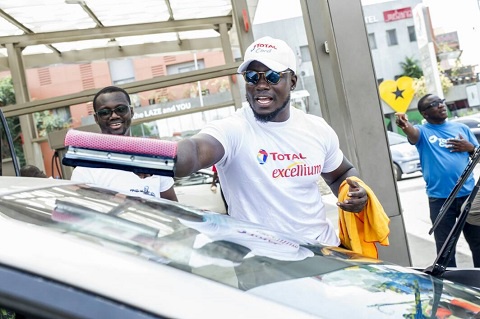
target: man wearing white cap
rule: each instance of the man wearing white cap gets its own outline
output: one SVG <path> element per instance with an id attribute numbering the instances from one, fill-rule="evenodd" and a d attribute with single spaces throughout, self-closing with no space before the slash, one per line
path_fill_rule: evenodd
<path id="1" fill-rule="evenodd" d="M 211 122 L 195 136 L 178 142 L 176 176 L 186 176 L 202 168 L 216 165 L 228 207 L 228 212 L 232 217 L 264 225 L 276 230 L 315 239 L 325 244 L 338 246 L 340 242 L 331 223 L 326 217 L 325 207 L 317 184 L 318 178 L 323 177 L 334 193 L 338 194 L 340 184 L 348 177 L 358 175 L 356 170 L 340 150 L 338 137 L 332 128 L 320 117 L 310 115 L 290 106 L 290 92 L 294 90 L 297 82 L 295 53 L 284 41 L 264 36 L 249 46 L 244 54 L 244 61 L 238 69 L 246 81 L 246 99 L 251 107 L 242 107 L 233 115 L 227 118 Z M 367 191 L 354 181 L 347 180 L 349 187 L 348 200 L 336 203 L 343 211 L 360 212 L 368 200 Z"/>

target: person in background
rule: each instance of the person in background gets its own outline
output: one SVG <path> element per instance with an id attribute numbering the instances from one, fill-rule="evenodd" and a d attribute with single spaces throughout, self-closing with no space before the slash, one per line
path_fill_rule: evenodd
<path id="1" fill-rule="evenodd" d="M 178 201 L 173 186 L 174 182 L 173 178 L 169 177 L 145 174 L 137 174 L 125 171 L 105 168 L 76 167 L 72 173 L 71 180 L 87 183 L 114 189 L 118 191 L 132 195 L 136 195 L 158 197 L 174 201 Z M 94 116 L 96 122 L 99 126 L 102 134 L 125 135 L 130 135 L 130 128 L 134 112 L 131 106 L 130 98 L 127 92 L 121 88 L 114 86 L 110 86 L 102 89 L 96 94 L 93 100 Z"/>
<path id="2" fill-rule="evenodd" d="M 36 166 L 32 165 L 24 165 L 20 170 L 20 176 L 29 177 L 47 178 L 47 175 L 41 170 Z"/>
<path id="3" fill-rule="evenodd" d="M 349 177 L 358 176 L 358 172 L 342 153 L 337 135 L 324 119 L 302 111 L 290 106 L 290 92 L 295 89 L 297 82 L 296 56 L 293 51 L 284 41 L 263 36 L 247 48 L 244 61 L 237 70 L 245 78 L 246 96 L 249 106 L 241 108 L 232 116 L 211 122 L 193 137 L 178 141 L 177 150 L 176 176 L 182 177 L 215 164 L 228 207 L 228 214 L 234 218 L 260 224 L 276 230 L 315 239 L 325 244 L 339 246 L 340 241 L 331 222 L 327 219 L 325 207 L 317 182 L 321 175 L 337 196 L 342 182 L 348 190 L 347 199 L 337 202 L 338 207 L 349 212 L 359 212 L 363 210 L 368 200 L 367 192 L 360 184 Z"/>
<path id="4" fill-rule="evenodd" d="M 433 94 L 427 94 L 418 101 L 418 110 L 426 121 L 423 125 L 412 125 L 404 114 L 397 114 L 396 123 L 407 136 L 410 143 L 415 145 L 419 153 L 423 176 L 426 183 L 426 190 L 429 202 L 431 223 L 434 223 L 443 204 L 449 196 L 469 162 L 469 156 L 473 154 L 478 144 L 477 139 L 466 125 L 451 121 L 447 121 L 447 108 L 444 100 Z M 437 253 L 439 252 L 446 240 L 462 209 L 462 205 L 472 191 L 475 184 L 473 172 L 459 191 L 451 205 L 434 231 L 434 235 Z M 480 267 L 480 227 L 466 222 L 463 233 L 472 253 L 474 267 Z M 456 267 L 456 260 L 454 256 L 447 267 Z"/>

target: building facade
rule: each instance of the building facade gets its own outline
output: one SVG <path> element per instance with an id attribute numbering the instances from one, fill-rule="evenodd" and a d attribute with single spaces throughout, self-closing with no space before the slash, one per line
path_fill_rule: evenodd
<path id="1" fill-rule="evenodd" d="M 420 60 L 420 54 L 417 41 L 413 16 L 413 10 L 415 6 L 421 3 L 421 0 L 403 0 L 401 1 L 385 2 L 372 5 L 363 6 L 364 16 L 372 57 L 375 67 L 375 72 L 378 84 L 384 80 L 395 80 L 404 73 L 400 63 L 406 62 L 406 57 L 418 61 Z"/>

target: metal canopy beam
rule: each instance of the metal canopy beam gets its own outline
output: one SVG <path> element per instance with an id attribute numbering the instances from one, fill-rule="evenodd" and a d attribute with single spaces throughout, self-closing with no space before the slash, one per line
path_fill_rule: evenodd
<path id="1" fill-rule="evenodd" d="M 148 23 L 116 26 L 100 28 L 99 27 L 86 29 L 28 34 L 13 36 L 0 37 L 0 44 L 15 43 L 21 47 L 25 47 L 31 45 L 37 45 L 88 40 L 109 38 L 113 38 L 142 35 L 167 33 L 172 32 L 180 32 L 196 30 L 205 30 L 212 29 L 217 30 L 219 24 L 227 24 L 231 26 L 233 22 L 231 15 L 220 17 L 195 19 L 170 21 L 164 22 Z"/>
<path id="2" fill-rule="evenodd" d="M 4 19 L 17 27 L 27 34 L 34 34 L 34 32 L 19 22 L 11 16 L 6 13 L 5 11 L 1 10 L 0 11 L 0 17 L 4 18 Z M 51 45 L 47 45 L 52 51 L 58 54 L 62 53 L 53 46 Z"/>
<path id="3" fill-rule="evenodd" d="M 174 41 L 169 41 L 158 43 L 151 43 L 118 47 L 108 47 L 92 49 L 86 49 L 78 51 L 69 51 L 63 52 L 60 56 L 54 53 L 50 53 L 23 55 L 24 65 L 26 69 L 38 67 L 44 67 L 49 65 L 67 63 L 91 62 L 97 60 L 114 59 L 135 56 L 140 56 L 178 52 L 182 51 L 197 50 L 209 50 L 222 47 L 222 42 L 220 37 L 215 38 L 191 39 L 182 40 L 182 42 Z M 8 57 L 0 57 L 0 69 L 7 70 L 9 69 Z"/>
<path id="4" fill-rule="evenodd" d="M 163 76 L 141 81 L 138 81 L 126 84 L 120 86 L 131 94 L 151 90 L 163 88 L 180 84 L 204 80 L 229 75 L 236 74 L 238 66 L 242 63 L 238 62 L 234 62 L 220 66 L 202 69 L 189 72 Z M 18 116 L 65 106 L 73 105 L 83 103 L 90 102 L 99 89 L 92 89 L 77 93 L 58 97 L 23 103 L 2 107 L 5 117 Z"/>

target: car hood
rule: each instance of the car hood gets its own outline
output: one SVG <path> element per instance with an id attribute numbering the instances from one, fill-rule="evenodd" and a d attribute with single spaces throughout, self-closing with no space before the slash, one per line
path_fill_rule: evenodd
<path id="1" fill-rule="evenodd" d="M 473 318 L 480 313 L 479 292 L 469 288 L 435 280 L 425 274 L 414 271 L 409 273 L 404 268 L 393 265 L 374 265 L 370 264 L 347 268 L 318 276 L 297 279 L 269 284 L 252 289 L 251 293 L 274 300 L 281 301 L 285 304 L 300 309 L 307 309 L 312 313 L 328 318 L 430 318 L 432 311 L 436 311 L 437 315 L 441 314 L 457 318 Z"/>
<path id="2" fill-rule="evenodd" d="M 0 250 L 0 263 L 8 263 L 13 259 L 18 260 L 14 267 L 34 272 L 38 267 L 38 252 L 33 259 L 25 248 L 31 240 L 36 252 L 43 241 L 39 233 L 27 230 L 36 229 L 55 234 L 55 242 L 64 245 L 75 241 L 75 246 L 59 248 L 57 244 L 46 247 L 50 254 L 62 256 L 68 251 L 68 268 L 61 272 L 59 267 L 48 267 L 47 260 L 42 260 L 42 272 L 52 278 L 57 278 L 62 273 L 62 280 L 71 280 L 77 285 L 89 285 L 84 289 L 92 289 L 101 284 L 105 275 L 95 269 L 107 270 L 118 262 L 118 257 L 112 265 L 112 252 L 126 255 L 148 263 L 151 270 L 169 268 L 183 274 L 178 284 L 185 280 L 185 275 L 196 275 L 253 296 L 283 305 L 319 318 L 368 318 L 429 317 L 432 310 L 444 313 L 449 311 L 458 318 L 471 318 L 471 314 L 480 313 L 480 294 L 478 290 L 438 279 L 421 272 L 369 258 L 338 247 L 327 247 L 313 240 L 271 230 L 259 225 L 237 220 L 225 215 L 201 211 L 165 200 L 133 197 L 113 191 L 80 184 L 40 182 L 32 189 L 14 180 L 1 179 L 2 185 L 8 185 L 0 194 L 0 229 L 12 229 L 3 220 L 24 226 L 16 231 L 24 246 L 15 248 L 16 241 L 10 241 L 10 255 Z M 90 278 L 97 278 L 95 283 L 69 277 L 76 263 Z M 87 258 L 84 247 L 94 245 L 99 252 L 93 258 Z M 154 287 L 147 293 L 156 295 Z"/>

